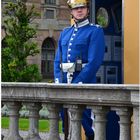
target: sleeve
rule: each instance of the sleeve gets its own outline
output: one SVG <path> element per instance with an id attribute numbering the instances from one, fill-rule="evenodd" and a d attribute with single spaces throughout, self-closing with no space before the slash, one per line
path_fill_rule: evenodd
<path id="1" fill-rule="evenodd" d="M 61 44 L 62 33 L 61 32 L 60 37 L 58 43 L 58 48 L 57 48 L 54 62 L 54 77 L 55 83 L 61 83 L 61 71 L 60 67 L 61 61 L 61 55 L 62 51 Z"/>
<path id="2" fill-rule="evenodd" d="M 88 52 L 88 63 L 86 65 L 79 74 L 74 80 L 72 83 L 77 83 L 81 82 L 84 83 L 88 83 L 93 77 L 97 72 L 99 68 L 102 63 L 104 55 L 105 46 L 104 37 L 103 29 L 101 27 L 97 27 L 97 31 L 93 33 L 92 34 L 90 40 Z"/>

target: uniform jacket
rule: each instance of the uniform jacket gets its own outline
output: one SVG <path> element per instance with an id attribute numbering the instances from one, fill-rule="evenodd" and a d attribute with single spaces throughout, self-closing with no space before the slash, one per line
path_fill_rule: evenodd
<path id="1" fill-rule="evenodd" d="M 99 68 L 102 63 L 104 54 L 105 43 L 104 42 L 104 36 L 103 29 L 98 25 L 94 25 L 89 23 L 88 19 L 86 19 L 86 20 L 78 24 L 76 24 L 70 27 L 66 28 L 62 31 L 59 39 L 58 46 L 55 58 L 54 65 L 54 74 L 55 80 L 56 80 L 63 83 L 67 83 L 66 73 L 63 72 L 63 75 L 60 68 L 60 64 L 61 62 L 64 63 L 76 62 L 76 60 L 79 56 L 82 60 L 82 63 L 86 63 L 85 67 L 79 72 L 74 72 L 72 83 L 80 83 L 78 82 L 87 83 L 95 83 L 96 81 L 96 74 Z"/>

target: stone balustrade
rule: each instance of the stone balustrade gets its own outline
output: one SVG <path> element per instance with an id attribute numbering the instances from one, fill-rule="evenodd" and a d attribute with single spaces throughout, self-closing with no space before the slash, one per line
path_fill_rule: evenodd
<path id="1" fill-rule="evenodd" d="M 2 104 L 7 106 L 9 110 L 9 118 L 10 122 L 9 129 L 9 134 L 3 140 L 24 140 L 19 134 L 18 122 L 19 118 L 19 111 L 24 104 L 29 111 L 29 126 L 28 135 L 26 140 L 41 140 L 39 133 L 38 127 L 39 115 L 39 111 L 42 107 L 42 104 L 46 104 L 49 111 L 50 128 L 49 137 L 45 140 L 60 140 L 58 128 L 59 122 L 59 112 L 62 107 L 66 107 L 70 115 L 69 122 L 69 131 L 68 140 L 81 140 L 81 119 L 83 109 L 88 108 L 92 109 L 95 116 L 94 124 L 95 132 L 95 140 L 105 140 L 106 134 L 106 115 L 109 110 L 114 110 L 119 115 L 120 119 L 119 123 L 120 127 L 120 140 L 131 140 L 131 126 L 133 123 L 133 140 L 139 140 L 139 85 L 119 85 L 97 84 L 60 84 L 38 83 L 2 83 L 1 86 L 2 90 L 2 94 L 1 98 L 2 100 Z M 133 115 L 133 119 L 131 123 L 132 114 Z"/>

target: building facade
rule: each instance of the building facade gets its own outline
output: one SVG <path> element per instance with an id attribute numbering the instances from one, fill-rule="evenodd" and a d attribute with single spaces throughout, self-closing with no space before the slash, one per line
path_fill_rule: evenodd
<path id="1" fill-rule="evenodd" d="M 37 42 L 40 53 L 37 55 L 33 57 L 29 57 L 28 60 L 29 63 L 36 64 L 39 66 L 40 71 L 42 75 L 43 81 L 48 81 L 53 79 L 53 64 L 55 53 L 56 47 L 57 49 L 57 44 L 60 33 L 65 27 L 70 26 L 70 15 L 69 10 L 67 6 L 66 0 L 27 0 L 27 6 L 29 6 L 29 8 L 32 4 L 35 6 L 35 10 L 39 13 L 40 13 L 40 17 L 37 19 L 35 19 L 35 23 L 37 23 L 38 27 L 37 35 L 35 39 L 36 43 Z M 2 0 L 2 6 L 8 2 L 12 0 Z M 4 39 L 4 31 L 2 28 L 2 39 Z M 13 2 L 16 2 L 16 0 L 13 0 Z M 2 19 L 4 18 L 3 16 Z"/>

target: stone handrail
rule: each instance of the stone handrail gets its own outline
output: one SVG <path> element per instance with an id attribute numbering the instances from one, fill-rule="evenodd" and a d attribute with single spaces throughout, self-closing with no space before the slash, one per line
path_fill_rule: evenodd
<path id="1" fill-rule="evenodd" d="M 133 132 L 134 137 L 133 140 L 139 139 L 139 85 L 127 85 L 121 84 L 123 85 L 97 84 L 60 84 L 38 83 L 1 83 L 2 93 L 2 104 L 6 104 L 9 110 L 10 123 L 9 128 L 9 132 L 8 136 L 3 139 L 6 140 L 20 140 L 24 139 L 19 135 L 18 125 L 19 113 L 20 108 L 25 105 L 29 111 L 29 121 L 30 125 L 28 133 L 28 137 L 25 139 L 32 140 L 39 140 L 41 139 L 39 135 L 38 129 L 39 111 L 41 108 L 42 104 L 46 104 L 49 111 L 50 128 L 49 137 L 47 140 L 60 140 L 59 132 L 58 131 L 59 111 L 61 107 L 66 107 L 71 115 L 70 120 L 70 130 L 68 140 L 81 140 L 81 115 L 84 108 L 91 108 L 95 116 L 95 120 L 94 124 L 95 130 L 95 140 L 105 140 L 105 135 L 106 127 L 105 129 L 106 119 L 106 115 L 109 110 L 115 110 L 118 115 L 119 115 L 120 119 L 119 123 L 120 125 L 120 140 L 131 140 L 131 116 L 133 115 L 133 122 L 134 127 Z"/>

